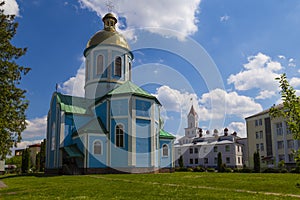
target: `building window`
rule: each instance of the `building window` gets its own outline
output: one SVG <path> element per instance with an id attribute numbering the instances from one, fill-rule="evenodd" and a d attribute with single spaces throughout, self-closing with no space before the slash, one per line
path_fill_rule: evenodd
<path id="1" fill-rule="evenodd" d="M 255 126 L 258 126 L 258 120 L 255 120 Z"/>
<path id="2" fill-rule="evenodd" d="M 192 153 L 193 155 L 193 148 L 191 148 L 189 150 L 191 155 Z"/>
<path id="3" fill-rule="evenodd" d="M 217 164 L 218 160 L 218 158 L 216 156 L 214 159 L 214 164 Z"/>
<path id="4" fill-rule="evenodd" d="M 103 71 L 104 67 L 104 59 L 103 55 L 98 55 L 97 60 L 96 74 L 98 75 L 102 74 L 104 70 Z"/>
<path id="5" fill-rule="evenodd" d="M 102 149 L 101 145 L 101 142 L 99 141 L 95 141 L 93 147 L 93 153 L 96 154 L 102 154 L 101 147 Z"/>
<path id="6" fill-rule="evenodd" d="M 198 148 L 194 148 L 194 153 L 197 154 L 198 152 Z"/>
<path id="7" fill-rule="evenodd" d="M 259 132 L 256 132 L 255 135 L 256 135 L 256 139 L 259 139 Z"/>
<path id="8" fill-rule="evenodd" d="M 282 123 L 280 122 L 281 123 L 276 123 L 276 132 L 278 136 L 283 134 Z"/>
<path id="9" fill-rule="evenodd" d="M 86 81 L 90 80 L 89 79 L 89 63 L 87 59 L 86 62 L 85 75 Z"/>
<path id="10" fill-rule="evenodd" d="M 226 164 L 230 164 L 230 157 L 226 157 Z"/>
<path id="11" fill-rule="evenodd" d="M 259 134 L 259 138 L 262 139 L 263 137 L 263 131 L 260 131 Z"/>
<path id="12" fill-rule="evenodd" d="M 264 144 L 262 142 L 260 145 L 260 151 L 264 151 Z"/>
<path id="13" fill-rule="evenodd" d="M 225 151 L 228 152 L 230 152 L 230 146 L 228 145 L 225 146 Z"/>
<path id="14" fill-rule="evenodd" d="M 190 159 L 190 164 L 193 164 L 193 159 Z"/>
<path id="15" fill-rule="evenodd" d="M 281 154 L 279 155 L 278 156 L 279 162 L 283 160 L 284 160 L 284 156 L 285 155 Z"/>
<path id="16" fill-rule="evenodd" d="M 204 164 L 208 164 L 208 158 L 204 158 Z"/>
<path id="17" fill-rule="evenodd" d="M 195 159 L 195 164 L 198 164 L 198 158 Z"/>
<path id="18" fill-rule="evenodd" d="M 283 141 L 278 141 L 277 144 L 277 148 L 279 149 L 283 149 L 284 148 L 284 144 Z"/>
<path id="19" fill-rule="evenodd" d="M 239 156 L 238 158 L 238 164 L 242 163 L 241 162 L 241 160 Z"/>
<path id="20" fill-rule="evenodd" d="M 257 152 L 261 149 L 260 148 L 259 144 L 256 144 L 256 150 Z"/>
<path id="21" fill-rule="evenodd" d="M 129 62 L 129 80 L 131 80 L 131 72 L 132 66 L 131 62 Z"/>
<path id="22" fill-rule="evenodd" d="M 163 146 L 163 155 L 164 157 L 168 157 L 168 146 L 169 145 L 165 144 Z"/>
<path id="23" fill-rule="evenodd" d="M 55 123 L 53 123 L 52 127 L 52 131 L 51 135 L 52 133 L 51 144 L 51 150 L 54 151 L 55 149 L 55 130 L 56 128 Z"/>
<path id="24" fill-rule="evenodd" d="M 120 58 L 119 56 L 115 58 L 115 64 L 114 75 L 117 76 L 121 77 L 121 73 L 122 69 L 121 67 L 122 65 L 122 61 L 121 56 Z"/>
<path id="25" fill-rule="evenodd" d="M 237 151 L 240 152 L 240 146 L 237 146 Z"/>
<path id="26" fill-rule="evenodd" d="M 294 157 L 294 155 L 292 154 L 288 154 L 289 163 L 290 162 L 295 162 Z"/>
<path id="27" fill-rule="evenodd" d="M 214 152 L 218 152 L 218 147 L 216 146 L 214 146 Z"/>
<path id="28" fill-rule="evenodd" d="M 259 119 L 259 126 L 262 126 L 262 119 Z"/>
<path id="29" fill-rule="evenodd" d="M 294 141 L 292 140 L 287 140 L 287 144 L 289 149 L 293 149 L 294 147 Z"/>
<path id="30" fill-rule="evenodd" d="M 178 155 L 181 155 L 181 149 L 178 149 Z"/>
<path id="31" fill-rule="evenodd" d="M 291 130 L 290 130 L 287 122 L 285 122 L 286 128 L 287 135 L 288 134 L 292 134 Z"/>
<path id="32" fill-rule="evenodd" d="M 124 130 L 123 125 L 119 124 L 118 124 L 115 129 L 117 130 L 115 130 L 116 132 L 116 146 L 119 147 L 124 147 Z"/>

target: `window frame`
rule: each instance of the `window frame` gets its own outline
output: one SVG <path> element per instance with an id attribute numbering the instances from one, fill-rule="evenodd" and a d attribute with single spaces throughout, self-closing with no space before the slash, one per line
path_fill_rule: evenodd
<path id="1" fill-rule="evenodd" d="M 116 56 L 114 60 L 114 76 L 122 77 L 122 60 L 121 56 Z M 121 62 L 118 62 L 119 61 Z"/>
<path id="2" fill-rule="evenodd" d="M 102 155 L 103 150 L 102 149 L 102 141 L 100 140 L 95 140 L 93 143 L 93 154 L 96 155 Z M 99 141 L 100 149 L 100 153 L 96 153 L 95 151 L 95 147 L 96 143 L 98 143 Z"/>
<path id="3" fill-rule="evenodd" d="M 104 73 L 104 59 L 105 57 L 101 54 L 100 53 L 97 57 L 96 68 L 96 75 L 100 75 Z M 100 67 L 99 58 L 102 57 L 102 62 Z"/>
<path id="4" fill-rule="evenodd" d="M 124 148 L 125 146 L 125 140 L 124 129 L 124 125 L 120 123 L 118 123 L 117 125 L 116 123 L 115 130 L 115 146 L 120 148 Z M 119 131 L 123 130 L 122 131 L 122 132 Z"/>
<path id="5" fill-rule="evenodd" d="M 169 145 L 165 143 L 162 145 L 162 157 L 169 157 Z"/>

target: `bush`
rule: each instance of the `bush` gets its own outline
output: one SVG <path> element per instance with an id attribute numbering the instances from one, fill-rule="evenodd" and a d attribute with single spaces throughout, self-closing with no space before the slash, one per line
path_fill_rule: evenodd
<path id="1" fill-rule="evenodd" d="M 234 167 L 233 172 L 238 173 L 239 173 L 243 170 L 240 168 L 235 168 Z"/>
<path id="2" fill-rule="evenodd" d="M 175 171 L 182 172 L 186 172 L 187 170 L 187 168 L 183 167 L 178 167 L 180 168 L 176 168 Z"/>
<path id="3" fill-rule="evenodd" d="M 192 170 L 195 172 L 204 172 L 205 170 L 203 167 L 199 166 L 198 166 Z"/>
<path id="4" fill-rule="evenodd" d="M 263 173 L 278 173 L 281 171 L 279 169 L 269 168 L 265 168 L 267 169 L 263 170 Z"/>
<path id="5" fill-rule="evenodd" d="M 249 168 L 245 168 L 247 167 L 243 168 L 240 170 L 240 172 L 245 173 L 252 173 L 253 170 Z"/>
<path id="6" fill-rule="evenodd" d="M 280 170 L 280 173 L 287 173 L 289 171 L 285 168 L 284 168 Z"/>
<path id="7" fill-rule="evenodd" d="M 294 168 L 289 172 L 292 173 L 300 173 L 300 168 L 298 167 Z"/>
<path id="8" fill-rule="evenodd" d="M 207 168 L 206 171 L 209 172 L 215 172 L 215 168 Z"/>
<path id="9" fill-rule="evenodd" d="M 193 172 L 193 168 L 189 168 L 191 167 L 187 168 L 188 173 L 189 172 Z"/>
<path id="10" fill-rule="evenodd" d="M 234 171 L 230 168 L 225 168 L 225 172 L 228 172 L 226 173 L 231 172 Z"/>
<path id="11" fill-rule="evenodd" d="M 223 163 L 218 170 L 218 172 L 225 172 L 226 168 L 226 164 L 224 163 Z"/>

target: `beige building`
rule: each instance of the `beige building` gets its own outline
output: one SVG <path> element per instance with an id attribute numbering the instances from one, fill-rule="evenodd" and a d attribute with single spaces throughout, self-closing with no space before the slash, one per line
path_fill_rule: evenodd
<path id="1" fill-rule="evenodd" d="M 258 151 L 261 157 L 261 168 L 274 167 L 278 167 L 278 163 L 283 160 L 287 168 L 295 166 L 295 163 L 292 151 L 298 149 L 300 145 L 299 140 L 293 140 L 293 136 L 289 130 L 287 124 L 283 118 L 271 118 L 269 114 L 269 109 L 253 115 L 246 118 L 246 125 L 247 129 L 249 165 L 250 168 L 254 167 L 253 156 L 254 152 Z"/>

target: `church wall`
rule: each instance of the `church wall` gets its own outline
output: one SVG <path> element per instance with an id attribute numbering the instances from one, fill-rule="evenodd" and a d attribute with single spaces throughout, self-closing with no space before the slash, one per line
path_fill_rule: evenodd
<path id="1" fill-rule="evenodd" d="M 173 154 L 173 147 L 172 140 L 168 139 L 160 139 L 160 147 L 159 145 L 160 149 L 160 168 L 167 168 L 172 167 L 172 162 L 173 158 L 172 160 Z M 163 156 L 163 145 L 166 145 L 164 144 L 168 145 L 168 156 Z"/>
<path id="2" fill-rule="evenodd" d="M 74 137 L 73 140 L 73 144 L 76 144 L 79 150 L 85 155 L 86 151 L 85 144 L 86 144 L 85 135 L 79 135 L 81 136 Z M 85 165 L 84 160 L 81 160 L 77 159 L 76 162 L 77 160 L 77 164 L 79 168 L 83 168 Z"/>
<path id="3" fill-rule="evenodd" d="M 91 168 L 103 168 L 107 167 L 107 139 L 106 135 L 102 134 L 89 134 L 88 141 L 89 139 L 88 154 L 88 167 Z M 100 141 L 101 145 L 101 154 L 95 154 L 94 149 L 94 144 L 96 141 Z"/>
<path id="4" fill-rule="evenodd" d="M 102 122 L 105 127 L 106 130 L 108 130 L 107 119 L 107 103 L 106 101 L 102 103 L 101 104 L 96 106 L 95 108 L 95 112 L 97 117 L 101 117 L 100 118 Z"/>
<path id="5" fill-rule="evenodd" d="M 151 129 L 150 125 L 151 121 L 149 120 L 140 119 L 136 119 L 136 167 L 147 167 L 151 166 Z"/>
<path id="6" fill-rule="evenodd" d="M 115 116 L 111 120 L 111 129 L 110 133 L 111 145 L 111 157 L 110 159 L 112 168 L 113 167 L 127 167 L 128 165 L 128 118 L 123 118 Z M 117 123 L 123 125 L 124 134 L 124 138 L 123 142 L 124 146 L 122 147 L 117 147 L 116 144 L 116 131 L 115 131 Z"/>

